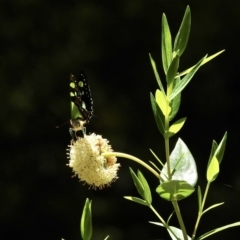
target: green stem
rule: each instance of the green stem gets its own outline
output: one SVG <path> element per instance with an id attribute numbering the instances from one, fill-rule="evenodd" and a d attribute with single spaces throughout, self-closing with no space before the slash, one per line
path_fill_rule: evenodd
<path id="1" fill-rule="evenodd" d="M 132 160 L 140 164 L 150 171 L 151 172 L 159 179 L 162 181 L 164 181 L 161 177 L 159 173 L 157 172 L 151 167 L 143 161 L 141 160 L 140 159 L 128 154 L 117 152 L 106 152 L 101 154 L 102 156 L 107 157 L 113 156 L 125 158 Z"/>
<path id="2" fill-rule="evenodd" d="M 178 238 L 173 231 L 169 226 L 164 220 L 158 213 L 154 208 L 152 205 L 149 206 L 150 208 L 160 220 L 165 228 L 169 230 L 175 237 L 177 240 Z"/>
<path id="3" fill-rule="evenodd" d="M 179 206 L 177 201 L 176 200 L 172 200 L 172 203 L 176 213 L 178 220 L 179 224 L 183 234 L 184 240 L 188 240 L 188 238 L 186 230 L 181 214 Z"/>
<path id="4" fill-rule="evenodd" d="M 201 206 L 199 210 L 197 219 L 195 225 L 194 230 L 192 236 L 192 240 L 194 240 L 195 239 L 198 226 L 199 226 L 200 220 L 203 214 L 203 211 L 207 196 L 210 186 L 211 182 L 208 182 L 206 187 L 204 195 Z"/>
<path id="5" fill-rule="evenodd" d="M 172 177 L 171 172 L 170 159 L 169 155 L 170 157 L 169 144 L 169 138 L 167 138 L 169 137 L 165 138 L 165 148 L 166 158 L 167 166 L 168 180 L 171 180 Z"/>

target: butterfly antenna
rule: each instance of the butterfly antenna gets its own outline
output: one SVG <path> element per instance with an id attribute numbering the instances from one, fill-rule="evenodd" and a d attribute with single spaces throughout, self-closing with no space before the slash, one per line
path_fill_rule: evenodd
<path id="1" fill-rule="evenodd" d="M 68 121 L 67 121 L 62 124 L 58 126 L 54 126 L 57 128 L 59 128 L 68 123 L 70 122 Z"/>

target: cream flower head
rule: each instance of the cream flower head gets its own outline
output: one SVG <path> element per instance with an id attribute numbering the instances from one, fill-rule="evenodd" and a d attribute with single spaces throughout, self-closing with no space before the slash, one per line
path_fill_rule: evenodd
<path id="1" fill-rule="evenodd" d="M 79 177 L 80 181 L 83 181 L 90 185 L 93 189 L 99 188 L 100 190 L 106 186 L 110 186 L 111 183 L 117 179 L 117 171 L 121 164 L 117 163 L 117 158 L 114 156 L 108 157 L 106 158 L 101 155 L 101 153 L 113 151 L 111 147 L 108 143 L 108 139 L 103 139 L 102 136 L 94 134 L 86 135 L 82 138 L 78 138 L 75 142 L 73 140 L 69 148 L 69 162 L 68 166 L 72 168 L 74 173 Z"/>

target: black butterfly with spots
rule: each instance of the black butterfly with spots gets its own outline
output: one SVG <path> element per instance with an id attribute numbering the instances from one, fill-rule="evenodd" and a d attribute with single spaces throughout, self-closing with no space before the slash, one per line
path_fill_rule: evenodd
<path id="1" fill-rule="evenodd" d="M 84 125 L 89 123 L 89 122 L 93 115 L 93 100 L 91 94 L 91 93 L 87 80 L 86 74 L 82 70 L 77 81 L 75 77 L 73 74 L 70 74 L 70 86 L 71 108 L 71 118 L 70 122 L 72 126 L 72 128 L 70 128 L 70 133 L 74 140 L 73 134 L 74 136 L 73 131 L 75 132 L 75 138 L 76 136 L 76 132 L 80 130 L 82 130 L 84 135 L 85 133 L 85 129 Z"/>

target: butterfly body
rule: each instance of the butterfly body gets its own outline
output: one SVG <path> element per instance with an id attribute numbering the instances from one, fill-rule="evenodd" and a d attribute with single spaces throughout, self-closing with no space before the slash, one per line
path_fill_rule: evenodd
<path id="1" fill-rule="evenodd" d="M 70 73 L 70 86 L 71 108 L 71 118 L 70 122 L 72 126 L 72 129 L 70 129 L 70 134 L 72 130 L 73 131 L 78 132 L 76 131 L 82 130 L 84 129 L 84 125 L 89 123 L 90 120 L 93 115 L 93 101 L 91 95 L 90 89 L 84 71 L 81 71 L 78 79 L 76 79 L 74 75 Z"/>

